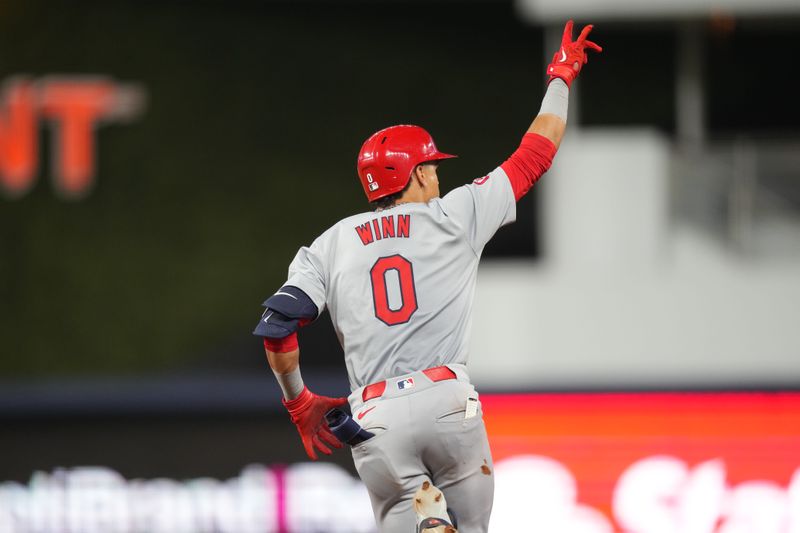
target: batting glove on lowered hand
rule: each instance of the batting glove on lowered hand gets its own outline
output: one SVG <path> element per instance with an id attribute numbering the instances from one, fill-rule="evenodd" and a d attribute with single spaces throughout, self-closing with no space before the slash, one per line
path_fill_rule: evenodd
<path id="1" fill-rule="evenodd" d="M 342 444 L 332 433 L 326 424 L 325 415 L 329 410 L 347 403 L 347 399 L 343 397 L 339 398 L 332 398 L 324 396 L 318 396 L 312 392 L 305 386 L 298 397 L 289 401 L 282 399 L 283 405 L 287 408 L 291 420 L 296 426 L 307 455 L 313 460 L 317 460 L 315 448 L 327 455 L 333 453 L 327 445 L 337 448 L 341 448 Z"/>
<path id="2" fill-rule="evenodd" d="M 552 61 L 547 68 L 547 73 L 550 77 L 550 81 L 556 78 L 561 78 L 569 87 L 573 80 L 577 77 L 582 67 L 588 60 L 586 49 L 601 52 L 602 48 L 594 42 L 585 40 L 593 27 L 592 25 L 585 26 L 576 41 L 572 42 L 573 21 L 569 20 L 565 26 L 560 49 L 554 56 Z"/>

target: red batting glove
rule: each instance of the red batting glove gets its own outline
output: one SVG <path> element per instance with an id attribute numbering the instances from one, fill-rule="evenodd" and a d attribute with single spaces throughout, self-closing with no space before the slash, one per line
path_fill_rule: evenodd
<path id="1" fill-rule="evenodd" d="M 588 60 L 586 50 L 589 49 L 597 52 L 601 52 L 602 48 L 594 42 L 585 40 L 593 27 L 592 25 L 585 26 L 577 40 L 572 42 L 573 21 L 569 20 L 565 26 L 560 50 L 553 56 L 553 59 L 547 68 L 547 72 L 550 76 L 549 82 L 556 78 L 560 78 L 570 87 L 572 81 L 576 78 L 582 67 Z"/>
<path id="2" fill-rule="evenodd" d="M 287 408 L 291 420 L 296 426 L 307 454 L 312 460 L 318 460 L 314 447 L 329 456 L 332 452 L 325 443 L 338 449 L 342 447 L 341 442 L 335 437 L 326 424 L 324 415 L 331 409 L 347 403 L 347 399 L 343 397 L 339 398 L 332 398 L 324 396 L 318 396 L 312 392 L 306 386 L 296 399 L 288 401 L 282 399 L 283 405 Z"/>

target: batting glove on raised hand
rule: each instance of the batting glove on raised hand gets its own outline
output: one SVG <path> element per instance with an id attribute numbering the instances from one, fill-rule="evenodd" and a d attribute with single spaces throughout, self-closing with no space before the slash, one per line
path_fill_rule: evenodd
<path id="1" fill-rule="evenodd" d="M 573 21 L 569 20 L 565 26 L 560 50 L 553 56 L 553 59 L 547 69 L 547 73 L 550 77 L 549 81 L 558 78 L 562 79 L 569 87 L 572 81 L 576 78 L 582 67 L 588 60 L 586 49 L 601 52 L 602 48 L 594 42 L 585 40 L 593 27 L 592 25 L 585 26 L 576 41 L 572 42 Z"/>
<path id="2" fill-rule="evenodd" d="M 325 413 L 348 402 L 345 397 L 337 398 L 332 398 L 324 396 L 318 396 L 312 392 L 305 386 L 298 397 L 289 401 L 282 399 L 283 405 L 287 408 L 291 420 L 296 426 L 307 455 L 313 460 L 317 460 L 315 448 L 327 455 L 333 453 L 327 445 L 337 448 L 341 448 L 342 444 L 333 434 L 328 427 L 325 420 Z"/>

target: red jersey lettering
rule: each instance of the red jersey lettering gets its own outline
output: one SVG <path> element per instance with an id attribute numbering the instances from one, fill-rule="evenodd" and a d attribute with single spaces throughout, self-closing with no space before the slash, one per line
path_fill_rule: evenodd
<path id="1" fill-rule="evenodd" d="M 374 229 L 374 233 L 377 240 L 381 240 L 382 238 L 379 224 L 377 219 L 372 219 L 372 224 Z"/>
<path id="2" fill-rule="evenodd" d="M 397 219 L 397 237 L 409 238 L 410 230 L 410 215 L 399 215 Z"/>
<path id="3" fill-rule="evenodd" d="M 388 238 L 409 238 L 410 234 L 410 215 L 399 215 L 395 218 L 394 214 L 377 218 L 372 219 L 361 225 L 354 227 L 363 245 L 368 245 L 376 240 L 380 240 Z"/>
<path id="4" fill-rule="evenodd" d="M 394 216 L 390 216 L 382 217 L 381 222 L 383 234 L 383 238 L 395 237 Z"/>
<path id="5" fill-rule="evenodd" d="M 365 223 L 365 224 L 355 227 L 356 231 L 362 242 L 365 246 L 373 242 L 373 236 L 371 228 L 369 223 Z"/>

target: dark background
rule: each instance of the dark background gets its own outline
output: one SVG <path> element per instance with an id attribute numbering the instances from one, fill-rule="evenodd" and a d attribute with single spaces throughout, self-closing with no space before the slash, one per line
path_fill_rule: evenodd
<path id="1" fill-rule="evenodd" d="M 264 2 L 96 1 L 56 2 L 7 0 L 0 11 L 0 73 L 1 77 L 100 74 L 144 86 L 148 105 L 137 121 L 98 128 L 96 187 L 84 200 L 66 201 L 55 195 L 50 179 L 51 131 L 43 126 L 39 183 L 25 197 L 0 201 L 0 479 L 27 479 L 33 470 L 92 462 L 117 468 L 126 476 L 232 475 L 247 461 L 302 460 L 299 442 L 277 401 L 279 396 L 258 338 L 249 335 L 261 313 L 260 303 L 284 282 L 294 252 L 341 218 L 368 208 L 356 177 L 355 160 L 360 145 L 373 131 L 395 123 L 416 123 L 430 130 L 442 150 L 461 156 L 440 168 L 443 193 L 488 172 L 510 155 L 538 110 L 544 89 L 544 27 L 521 23 L 511 2 Z M 753 19 L 723 24 L 702 20 L 708 81 L 707 120 L 711 137 L 789 135 L 800 122 L 797 85 L 788 78 L 800 21 Z M 676 23 L 598 23 L 592 38 L 606 48 L 582 73 L 578 94 L 581 123 L 588 126 L 645 124 L 675 135 Z M 326 316 L 303 332 L 303 366 L 334 390 L 345 383 L 341 352 Z M 485 252 L 486 257 L 538 258 L 536 190 L 520 203 L 517 223 L 500 231 Z M 204 376 L 249 380 L 246 397 L 232 407 L 181 409 L 181 402 L 195 394 L 220 399 L 233 389 L 204 390 Z M 99 383 L 133 383 L 165 379 L 155 394 L 143 399 L 132 389 L 118 412 L 103 405 L 109 396 L 85 394 Z M 61 380 L 77 384 L 22 411 L 15 407 L 31 398 Z M 70 409 L 59 409 L 63 398 L 75 399 Z M 351 465 L 348 454 L 339 453 L 339 462 Z"/>

